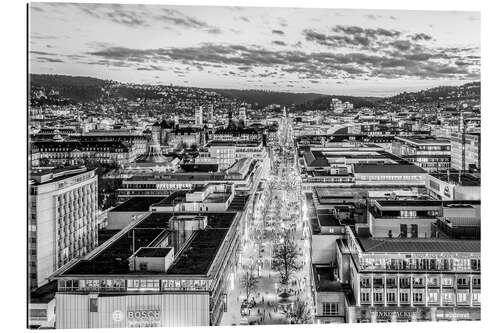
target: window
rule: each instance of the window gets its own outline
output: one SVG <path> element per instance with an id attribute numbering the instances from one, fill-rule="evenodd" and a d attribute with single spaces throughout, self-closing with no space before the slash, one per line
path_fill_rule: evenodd
<path id="1" fill-rule="evenodd" d="M 479 277 L 475 277 L 472 279 L 472 283 L 474 287 L 479 287 L 481 284 L 481 278 Z"/>
<path id="2" fill-rule="evenodd" d="M 383 301 L 383 293 L 379 292 L 375 292 L 374 295 L 374 302 L 377 303 L 382 303 Z"/>
<path id="3" fill-rule="evenodd" d="M 369 303 L 370 301 L 370 293 L 365 292 L 360 294 L 361 298 L 361 302 L 364 303 Z"/>
<path id="4" fill-rule="evenodd" d="M 370 278 L 364 277 L 365 278 L 361 278 L 360 283 L 361 287 L 364 288 L 370 288 L 371 284 L 370 283 Z"/>
<path id="5" fill-rule="evenodd" d="M 450 277 L 443 277 L 442 280 L 442 286 L 446 286 L 448 287 L 453 286 L 453 279 Z"/>
<path id="6" fill-rule="evenodd" d="M 443 303 L 453 303 L 453 295 L 455 294 L 451 293 L 445 292 L 447 293 L 443 293 Z"/>
<path id="7" fill-rule="evenodd" d="M 35 319 L 46 319 L 47 317 L 47 310 L 45 309 L 30 309 L 30 318 Z"/>
<path id="8" fill-rule="evenodd" d="M 383 279 L 381 278 L 374 278 L 373 280 L 373 284 L 374 288 L 383 288 L 384 286 Z"/>
<path id="9" fill-rule="evenodd" d="M 395 295 L 397 295 L 393 292 L 389 292 L 388 294 L 387 292 L 387 303 L 396 303 Z"/>
<path id="10" fill-rule="evenodd" d="M 386 282 L 387 288 L 396 288 L 396 278 L 388 277 L 387 279 L 386 277 Z M 395 267 L 395 264 L 394 265 Z"/>
<path id="11" fill-rule="evenodd" d="M 89 311 L 92 312 L 98 312 L 98 299 L 96 298 L 90 298 L 89 301 Z"/>
<path id="12" fill-rule="evenodd" d="M 428 302 L 431 303 L 438 303 L 439 301 L 439 293 L 437 292 L 429 292 L 428 295 Z"/>
<path id="13" fill-rule="evenodd" d="M 472 301 L 475 303 L 480 303 L 480 293 L 473 293 L 472 296 Z"/>
<path id="14" fill-rule="evenodd" d="M 468 302 L 468 297 L 467 293 L 466 293 L 461 292 L 457 293 L 457 302 L 459 303 L 463 303 Z"/>
<path id="15" fill-rule="evenodd" d="M 411 237 L 414 238 L 418 238 L 418 225 L 416 224 L 411 224 Z"/>
<path id="16" fill-rule="evenodd" d="M 323 314 L 324 316 L 335 315 L 339 314 L 339 304 L 337 303 L 323 303 Z"/>
<path id="17" fill-rule="evenodd" d="M 403 238 L 407 238 L 407 225 L 405 224 L 400 224 L 400 237 Z"/>
<path id="18" fill-rule="evenodd" d="M 404 292 L 406 293 L 400 293 L 400 302 L 405 303 L 407 303 L 409 298 L 408 297 L 408 293 Z"/>
<path id="19" fill-rule="evenodd" d="M 400 288 L 407 289 L 405 288 L 410 288 L 410 278 L 400 278 Z"/>
<path id="20" fill-rule="evenodd" d="M 423 293 L 421 292 L 414 292 L 413 295 L 413 301 L 417 303 L 422 303 L 423 301 Z"/>
<path id="21" fill-rule="evenodd" d="M 468 287 L 469 283 L 468 284 L 468 280 L 469 279 L 460 277 L 458 278 L 457 279 L 457 287 Z"/>

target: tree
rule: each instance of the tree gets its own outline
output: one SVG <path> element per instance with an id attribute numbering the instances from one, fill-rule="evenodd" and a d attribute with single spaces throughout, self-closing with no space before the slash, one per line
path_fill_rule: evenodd
<path id="1" fill-rule="evenodd" d="M 294 324 L 308 324 L 312 323 L 312 316 L 311 311 L 308 305 L 305 301 L 299 299 L 294 305 L 293 309 L 292 310 L 289 314 L 289 318 L 291 319 L 291 323 Z"/>
<path id="2" fill-rule="evenodd" d="M 257 288 L 258 281 L 258 277 L 254 274 L 253 269 L 254 268 L 250 268 L 245 271 L 241 280 L 241 288 L 245 290 L 246 300 L 248 300 L 251 294 L 255 292 Z"/>
<path id="3" fill-rule="evenodd" d="M 299 261 L 299 255 L 298 248 L 295 242 L 289 238 L 287 236 L 282 244 L 277 244 L 273 252 L 272 268 L 280 273 L 281 281 L 282 285 L 288 285 L 288 284 L 293 273 L 303 267 Z"/>

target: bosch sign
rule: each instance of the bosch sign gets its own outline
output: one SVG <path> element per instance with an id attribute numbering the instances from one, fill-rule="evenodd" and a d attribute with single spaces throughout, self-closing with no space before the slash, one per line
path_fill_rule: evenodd
<path id="1" fill-rule="evenodd" d="M 127 316 L 128 320 L 135 321 L 159 321 L 160 319 L 160 310 L 135 310 L 131 311 L 128 311 Z"/>

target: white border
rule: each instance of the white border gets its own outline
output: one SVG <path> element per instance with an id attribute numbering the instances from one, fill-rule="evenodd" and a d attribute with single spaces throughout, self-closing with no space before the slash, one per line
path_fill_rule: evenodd
<path id="1" fill-rule="evenodd" d="M 394 324 L 358 324 L 333 326 L 327 325 L 302 326 L 222 327 L 174 329 L 178 332 L 272 332 L 285 329 L 290 332 L 300 332 L 311 329 L 317 332 L 329 332 L 336 330 L 382 332 L 407 332 L 447 330 L 458 332 L 468 332 L 486 329 L 494 330 L 500 316 L 497 312 L 498 292 L 500 285 L 497 281 L 499 274 L 496 258 L 499 243 L 498 193 L 498 177 L 494 172 L 499 169 L 500 138 L 498 97 L 500 97 L 498 81 L 499 41 L 498 35 L 500 18 L 498 8 L 493 1 L 475 1 L 465 0 L 443 1 L 430 0 L 408 1 L 382 0 L 373 1 L 365 0 L 330 1 L 308 0 L 258 0 L 160 1 L 137 0 L 133 1 L 93 1 L 80 1 L 81 2 L 103 2 L 157 4 L 257 6 L 336 8 L 436 10 L 452 10 L 481 11 L 482 87 L 482 176 L 483 193 L 482 232 L 483 281 L 482 300 L 483 320 L 479 322 Z M 2 297 L 0 302 L 2 318 L 1 330 L 7 332 L 25 330 L 26 300 L 25 284 L 26 276 L 26 107 L 26 7 L 23 1 L 11 1 L 1 5 L 2 23 L 2 76 L 0 80 L 2 96 L 1 112 L 2 158 L 1 162 L 2 172 L 1 228 Z M 165 328 L 150 331 L 165 332 Z M 112 332 L 108 328 L 98 332 Z M 66 332 L 82 332 L 82 330 L 70 330 Z"/>

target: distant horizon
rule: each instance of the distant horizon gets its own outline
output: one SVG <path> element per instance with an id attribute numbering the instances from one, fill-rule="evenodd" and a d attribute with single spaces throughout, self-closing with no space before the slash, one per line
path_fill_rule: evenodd
<path id="1" fill-rule="evenodd" d="M 97 77 L 86 75 L 72 75 L 56 73 L 28 73 L 31 75 L 51 75 L 58 76 L 81 77 L 117 82 L 123 84 L 147 85 L 156 86 L 169 86 L 171 85 L 176 87 L 191 88 L 214 90 L 227 90 L 250 91 L 261 91 L 277 93 L 304 94 L 314 94 L 326 96 L 343 96 L 371 98 L 385 98 L 392 97 L 405 92 L 412 93 L 424 90 L 447 86 L 452 87 L 456 87 L 477 82 L 481 82 L 481 79 L 473 80 L 457 84 L 434 85 L 426 88 L 421 88 L 412 90 L 402 90 L 398 92 L 390 93 L 384 96 L 362 95 L 335 93 L 328 94 L 314 91 L 308 92 L 295 92 L 289 91 L 268 89 L 250 88 L 249 89 L 235 88 L 206 87 L 177 84 L 163 83 L 144 83 L 120 81 L 107 78 Z"/>
<path id="2" fill-rule="evenodd" d="M 30 3 L 29 8 L 29 62 L 33 73 L 62 73 L 79 76 L 106 77 L 114 81 L 201 87 L 220 87 L 216 89 L 251 89 L 289 92 L 381 97 L 404 91 L 414 91 L 436 86 L 462 84 L 480 79 L 480 14 L 476 12 L 332 9 L 297 8 L 99 4 L 81 3 Z"/>

